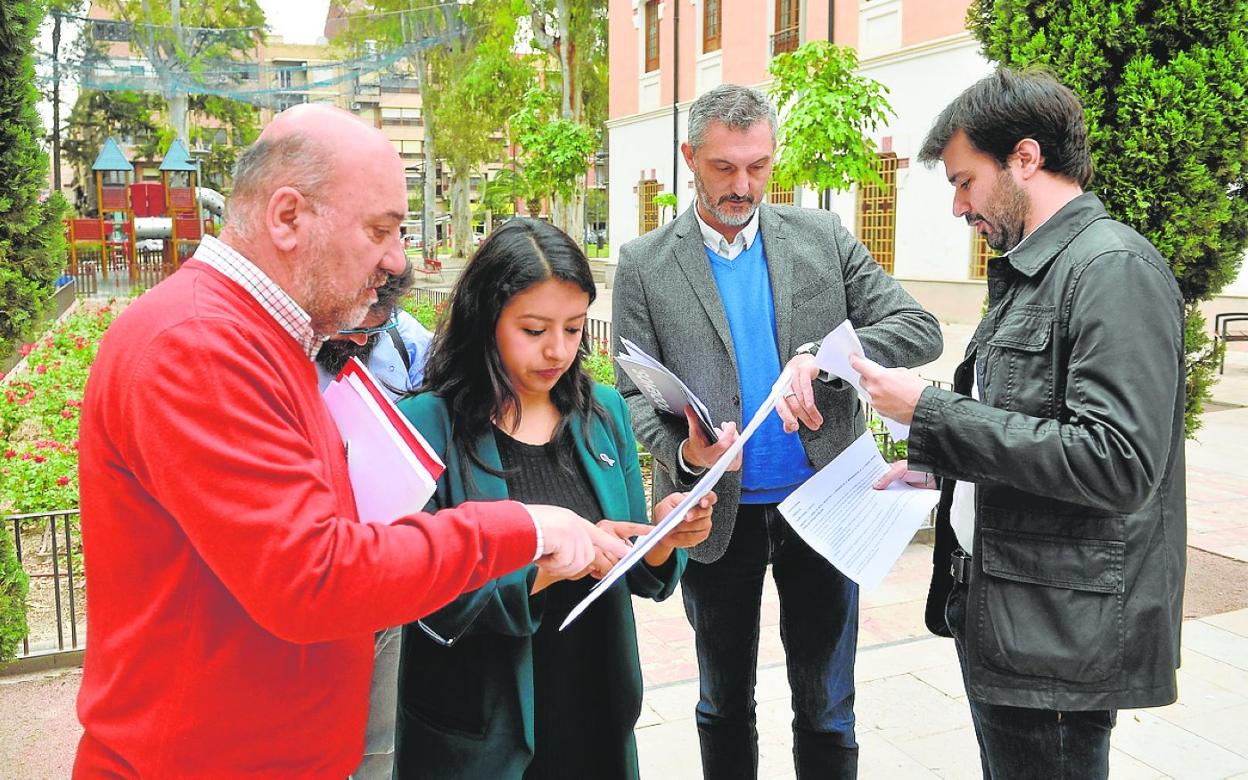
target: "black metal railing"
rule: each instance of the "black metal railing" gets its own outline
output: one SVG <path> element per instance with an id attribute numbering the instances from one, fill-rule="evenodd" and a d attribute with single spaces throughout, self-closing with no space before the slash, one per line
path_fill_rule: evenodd
<path id="1" fill-rule="evenodd" d="M 800 28 L 795 26 L 776 31 L 771 36 L 771 50 L 773 55 L 795 51 L 798 47 L 800 43 Z"/>
<path id="2" fill-rule="evenodd" d="M 77 528 L 78 509 L 69 509 L 38 513 L 9 515 L 4 518 L 6 527 L 13 535 L 16 557 L 31 583 L 28 595 L 28 630 L 17 658 L 80 650 L 85 643 L 85 635 L 80 642 L 79 629 L 80 616 L 86 617 L 79 604 L 77 588 L 83 586 L 84 578 L 75 575 L 81 559 L 80 533 Z M 46 616 L 36 615 L 29 605 L 48 596 L 51 589 L 52 611 Z M 29 550 L 29 542 L 37 536 L 41 549 Z"/>

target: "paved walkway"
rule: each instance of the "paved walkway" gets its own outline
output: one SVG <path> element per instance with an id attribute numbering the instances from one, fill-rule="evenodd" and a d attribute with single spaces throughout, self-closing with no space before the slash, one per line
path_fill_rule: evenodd
<path id="1" fill-rule="evenodd" d="M 857 706 L 862 778 L 909 777 L 979 778 L 978 755 L 952 644 L 928 634 L 922 624 L 922 609 L 931 563 L 931 546 L 915 542 L 879 588 L 862 596 Z M 1184 628 L 1179 702 L 1167 708 L 1122 712 L 1113 736 L 1111 767 L 1114 778 L 1248 778 L 1248 609 L 1187 621 Z M 1199 438 L 1187 445 L 1190 545 L 1242 562 L 1248 561 L 1248 479 L 1243 466 L 1248 455 L 1248 344 L 1237 344 L 1214 394 L 1221 410 L 1208 412 Z M 663 604 L 635 601 L 646 691 L 637 733 L 644 779 L 683 780 L 700 776 L 697 736 L 692 717 L 698 691 L 693 639 L 677 595 Z M 72 707 L 81 672 L 76 670 L 0 681 L 0 778 L 67 778 L 79 732 Z M 789 695 L 778 632 L 779 604 L 770 581 L 764 595 L 758 683 L 761 778 L 792 778 Z M 970 329 L 946 325 L 946 355 L 921 372 L 930 378 L 948 379 Z M 609 292 L 604 310 L 593 315 L 609 318 Z"/>

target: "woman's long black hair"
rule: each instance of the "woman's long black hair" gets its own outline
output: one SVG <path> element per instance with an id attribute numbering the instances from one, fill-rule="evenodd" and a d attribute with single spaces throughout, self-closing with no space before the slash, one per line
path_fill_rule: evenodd
<path id="1" fill-rule="evenodd" d="M 595 300 L 596 290 L 588 260 L 576 243 L 560 230 L 540 220 L 513 218 L 491 233 L 476 252 L 452 290 L 448 306 L 439 323 L 428 356 L 421 392 L 433 391 L 446 402 L 451 422 L 452 444 L 489 473 L 495 470 L 481 461 L 475 446 L 478 439 L 491 431 L 494 420 L 502 420 L 506 411 L 514 408 L 518 424 L 520 413 L 520 401 L 501 361 L 496 341 L 496 328 L 502 309 L 512 297 L 539 282 L 554 279 L 574 283 L 588 294 L 590 304 Z M 551 397 L 561 417 L 551 441 L 561 466 L 573 471 L 575 444 L 569 423 L 579 417 L 587 444 L 591 416 L 606 417 L 593 395 L 593 382 L 580 360 L 588 353 L 588 336 L 583 330 L 578 357 L 552 388 Z"/>

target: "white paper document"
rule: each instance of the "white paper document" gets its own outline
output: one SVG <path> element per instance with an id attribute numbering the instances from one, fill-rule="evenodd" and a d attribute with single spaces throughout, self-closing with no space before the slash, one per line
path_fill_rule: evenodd
<path id="1" fill-rule="evenodd" d="M 861 375 L 849 365 L 849 355 L 856 354 L 870 358 L 866 353 L 850 321 L 846 320 L 824 338 L 815 357 L 815 363 L 818 368 L 849 383 L 858 393 L 865 403 L 869 403 L 868 395 L 861 388 Z M 880 415 L 893 440 L 900 441 L 908 438 L 909 426 Z"/>
<path id="2" fill-rule="evenodd" d="M 353 358 L 322 394 L 346 447 L 348 468 L 359 517 L 362 522 L 388 523 L 422 510 L 434 492 L 436 481 L 445 468 L 437 455 L 419 433 L 400 412 L 361 362 Z"/>
<path id="3" fill-rule="evenodd" d="M 768 396 L 735 441 L 707 471 L 674 509 L 646 535 L 638 538 L 634 546 L 610 571 L 569 614 L 560 627 L 560 631 L 575 620 L 582 612 L 634 566 L 660 541 L 683 520 L 688 513 L 714 486 L 726 471 L 734 459 L 790 386 L 791 372 L 786 368 L 775 382 Z"/>
<path id="4" fill-rule="evenodd" d="M 872 434 L 868 431 L 781 503 L 777 508 L 803 540 L 864 589 L 875 588 L 893 566 L 939 499 L 939 491 L 915 488 L 898 480 L 884 490 L 876 490 L 871 486 L 890 469 L 879 453 Z"/>

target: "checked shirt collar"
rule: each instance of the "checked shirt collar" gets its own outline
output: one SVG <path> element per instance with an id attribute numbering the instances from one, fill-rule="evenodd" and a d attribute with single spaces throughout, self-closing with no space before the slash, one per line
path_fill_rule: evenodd
<path id="1" fill-rule="evenodd" d="M 295 340 L 310 359 L 315 359 L 325 339 L 313 332 L 310 316 L 293 298 L 252 262 L 228 245 L 213 236 L 204 236 L 194 255 L 195 259 L 204 262 L 244 288 L 287 333 Z"/>

